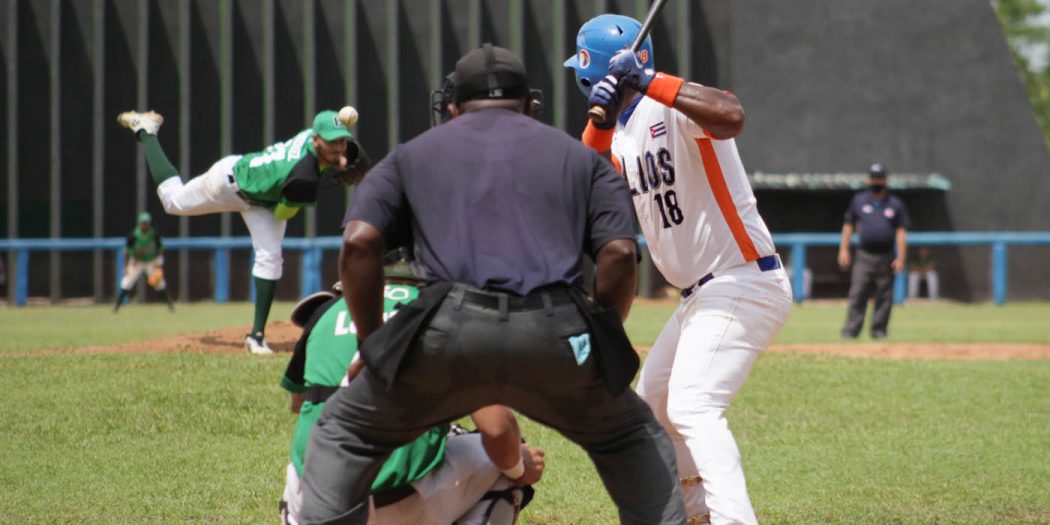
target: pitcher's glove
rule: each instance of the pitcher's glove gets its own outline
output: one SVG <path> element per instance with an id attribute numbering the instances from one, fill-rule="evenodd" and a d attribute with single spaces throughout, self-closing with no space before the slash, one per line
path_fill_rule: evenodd
<path id="1" fill-rule="evenodd" d="M 346 157 L 348 162 L 346 167 L 342 169 L 334 168 L 328 168 L 334 182 L 346 185 L 353 185 L 358 183 L 364 176 L 371 167 L 371 162 L 366 152 L 356 140 L 350 139 L 347 143 Z"/>

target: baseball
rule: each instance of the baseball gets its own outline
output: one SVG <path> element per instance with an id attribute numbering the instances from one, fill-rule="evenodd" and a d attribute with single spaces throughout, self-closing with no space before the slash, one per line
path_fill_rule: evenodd
<path id="1" fill-rule="evenodd" d="M 338 119 L 347 127 L 353 126 L 358 121 L 358 112 L 353 106 L 343 106 L 338 113 Z"/>

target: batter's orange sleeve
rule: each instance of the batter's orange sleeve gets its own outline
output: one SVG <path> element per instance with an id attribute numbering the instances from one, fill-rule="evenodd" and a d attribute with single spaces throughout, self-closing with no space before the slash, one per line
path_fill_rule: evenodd
<path id="1" fill-rule="evenodd" d="M 599 152 L 610 151 L 614 133 L 614 129 L 601 130 L 595 127 L 592 122 L 589 121 L 582 135 L 582 142 L 586 145 L 591 147 Z"/>
<path id="2" fill-rule="evenodd" d="M 673 107 L 674 102 L 681 88 L 684 83 L 684 79 L 663 73 L 657 73 L 655 77 L 650 83 L 646 93 L 647 96 L 668 107 Z"/>

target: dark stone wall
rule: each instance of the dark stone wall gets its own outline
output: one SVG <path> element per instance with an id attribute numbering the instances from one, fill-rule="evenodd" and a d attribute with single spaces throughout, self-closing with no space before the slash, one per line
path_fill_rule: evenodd
<path id="1" fill-rule="evenodd" d="M 362 115 L 355 132 L 375 160 L 429 126 L 429 96 L 463 53 L 484 41 L 518 49 L 533 81 L 547 96 L 542 119 L 576 135 L 585 125 L 586 104 L 561 62 L 573 52 L 577 27 L 597 13 L 593 0 L 440 1 L 303 0 L 189 0 L 185 14 L 178 3 L 161 0 L 1 0 L 0 126 L 20 136 L 13 151 L 0 142 L 0 180 L 18 179 L 17 237 L 49 236 L 51 162 L 61 163 L 61 235 L 81 237 L 93 234 L 93 205 L 101 200 L 103 236 L 122 236 L 130 229 L 140 201 L 154 215 L 158 229 L 170 237 L 178 234 L 179 219 L 163 214 L 133 138 L 112 121 L 121 110 L 154 108 L 167 118 L 159 140 L 184 177 L 199 174 L 224 155 L 258 150 L 309 125 L 314 111 L 353 103 Z M 912 212 L 915 230 L 1050 230 L 1050 158 L 988 0 L 927 0 L 920 9 L 906 0 L 798 0 L 734 0 L 730 2 L 670 3 L 653 32 L 657 68 L 735 92 L 745 105 L 749 122 L 738 144 L 749 171 L 782 172 L 862 171 L 876 159 L 898 172 L 940 172 L 954 183 L 951 192 L 913 192 L 902 195 Z M 773 232 L 838 231 L 848 192 L 759 192 L 760 207 Z M 988 249 L 938 248 L 947 294 L 962 299 L 988 299 Z M 1050 280 L 1043 278 L 1050 247 L 1010 251 L 1010 298 L 1050 297 Z M 317 235 L 338 235 L 347 195 L 340 188 L 327 188 L 316 210 Z M 88 254 L 62 254 L 63 295 L 90 295 Z M 828 295 L 839 295 L 844 282 L 827 250 L 814 250 L 810 261 Z M 209 253 L 190 253 L 190 298 L 208 298 L 211 293 Z M 48 256 L 34 254 L 30 294 L 48 296 Z M 221 235 L 223 218 L 215 214 L 189 219 L 189 236 Z M 231 258 L 233 299 L 247 295 L 247 253 Z M 95 196 L 90 170 L 96 145 L 101 147 L 105 191 Z M 644 1 L 606 0 L 607 10 L 643 17 Z M 99 116 L 92 111 L 98 45 L 102 50 L 102 110 Z M 52 162 L 50 114 L 61 111 L 60 154 Z M 298 280 L 285 278 L 277 292 L 283 299 L 297 296 Z M 304 235 L 305 223 L 301 217 L 289 223 L 288 236 Z M 229 217 L 230 235 L 247 235 L 241 219 Z M 53 88 L 49 72 L 54 59 L 60 62 L 58 86 Z M 8 226 L 6 193 L 0 201 L 0 227 Z M 107 290 L 113 289 L 109 255 L 103 260 Z M 294 277 L 298 261 L 290 253 L 286 274 Z M 15 90 L 17 115 L 9 115 L 8 99 Z M 93 136 L 95 119 L 102 119 L 102 136 Z M 185 57 L 188 93 L 178 63 Z M 101 16 L 105 30 L 96 35 L 95 16 Z M 176 276 L 176 257 L 170 257 L 169 271 Z M 229 135 L 223 135 L 224 115 L 229 117 Z"/>
<path id="2" fill-rule="evenodd" d="M 742 0 L 722 3 L 702 3 L 710 19 L 730 22 L 714 30 L 720 84 L 733 90 L 746 106 L 748 127 L 738 141 L 747 170 L 770 172 L 864 172 L 871 162 L 885 162 L 893 172 L 942 173 L 954 183 L 950 193 L 918 192 L 902 195 L 912 214 L 915 231 L 1050 231 L 1050 156 L 990 3 L 985 0 L 929 0 L 920 9 L 906 0 L 779 2 L 775 0 Z M 759 205 L 773 231 L 838 231 L 850 194 L 843 192 L 761 192 Z M 985 249 L 936 248 L 943 269 L 945 293 L 958 298 L 983 300 L 989 298 L 989 251 Z M 1010 251 L 1010 298 L 1050 296 L 1050 280 L 1040 277 L 1050 259 L 1050 247 Z"/>

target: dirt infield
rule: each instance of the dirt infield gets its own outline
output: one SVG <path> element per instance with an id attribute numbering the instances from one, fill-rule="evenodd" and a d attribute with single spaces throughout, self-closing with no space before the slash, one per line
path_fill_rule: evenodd
<path id="1" fill-rule="evenodd" d="M 1050 344 L 972 344 L 950 343 L 927 344 L 905 343 L 824 343 L 820 344 L 791 344 L 773 345 L 768 352 L 784 352 L 895 359 L 936 360 L 1017 360 L 1050 359 Z M 238 353 L 245 352 L 243 343 L 247 327 L 237 327 L 129 343 L 68 349 L 43 350 L 21 353 L 0 354 L 9 356 L 148 352 L 153 353 L 188 352 L 211 353 Z M 301 330 L 286 320 L 270 323 L 267 328 L 267 338 L 272 348 L 278 353 L 291 353 Z M 638 347 L 639 352 L 648 352 L 649 347 Z"/>

